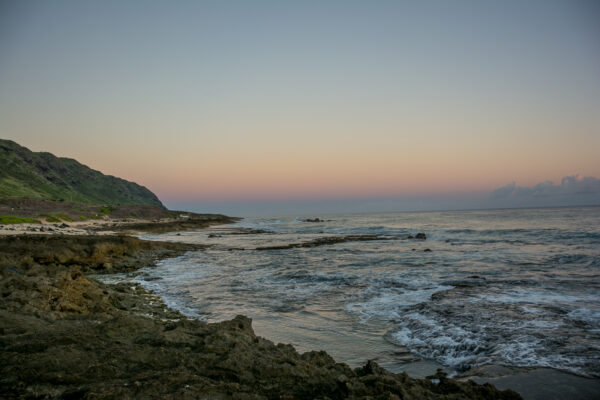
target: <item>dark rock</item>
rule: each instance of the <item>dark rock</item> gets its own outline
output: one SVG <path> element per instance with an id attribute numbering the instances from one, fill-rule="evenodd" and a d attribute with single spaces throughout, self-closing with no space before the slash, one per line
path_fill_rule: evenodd
<path id="1" fill-rule="evenodd" d="M 273 234 L 274 232 L 269 231 L 261 229 L 243 228 L 238 228 L 230 231 L 226 231 L 221 235 L 217 235 L 214 237 L 220 237 L 223 235 L 243 235 L 264 234 Z"/>
<path id="2" fill-rule="evenodd" d="M 70 226 L 65 223 L 63 223 L 58 227 L 63 228 L 69 228 Z"/>
<path id="3" fill-rule="evenodd" d="M 83 272 L 89 273 L 124 272 L 131 272 L 146 265 L 152 265 L 157 258 L 165 257 L 169 255 L 176 256 L 190 250 L 200 250 L 203 246 L 189 244 L 145 241 L 129 236 L 110 235 L 100 236 L 76 235 L 63 236 L 57 235 L 11 235 L 0 238 L 0 265 L 9 265 L 17 267 L 34 262 L 45 267 L 50 267 L 58 265 L 80 265 Z M 111 265 L 112 271 L 106 271 L 106 265 Z"/>
<path id="4" fill-rule="evenodd" d="M 433 251 L 429 248 L 426 248 L 422 251 L 426 252 L 430 252 Z"/>
<path id="5" fill-rule="evenodd" d="M 424 233 L 418 233 L 415 235 L 415 239 L 425 240 L 426 238 L 426 234 Z"/>
<path id="6" fill-rule="evenodd" d="M 445 372 L 440 368 L 439 367 L 436 371 L 436 373 L 430 376 L 427 376 L 426 379 L 436 379 L 440 381 L 446 380 L 447 378 L 447 373 Z"/>
<path id="7" fill-rule="evenodd" d="M 6 265 L 5 270 L 18 274 L 20 274 L 20 272 L 13 267 L 11 266 L 7 266 Z"/>
<path id="8" fill-rule="evenodd" d="M 305 242 L 286 244 L 288 245 L 268 246 L 259 247 L 255 250 L 277 250 L 297 248 L 308 248 L 326 245 L 331 245 L 339 243 L 354 241 L 363 241 L 386 240 L 392 240 L 393 238 L 387 236 L 375 235 L 349 235 L 345 236 L 340 236 L 324 237 Z"/>
<path id="9" fill-rule="evenodd" d="M 472 275 L 468 276 L 468 278 L 475 279 L 479 279 L 486 280 L 486 278 L 485 277 L 481 277 L 477 275 Z"/>

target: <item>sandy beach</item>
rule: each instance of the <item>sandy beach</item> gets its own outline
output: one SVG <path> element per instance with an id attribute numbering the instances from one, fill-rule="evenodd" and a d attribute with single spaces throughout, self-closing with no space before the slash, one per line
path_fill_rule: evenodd
<path id="1" fill-rule="evenodd" d="M 113 235 L 119 233 L 126 233 L 131 234 L 151 232 L 176 231 L 190 229 L 201 229 L 213 224 L 223 224 L 232 222 L 238 219 L 218 216 L 210 216 L 212 217 L 190 219 L 182 218 L 177 219 L 169 218 L 141 219 L 126 219 L 102 218 L 93 220 L 81 221 L 72 221 L 50 222 L 42 218 L 36 223 L 0 224 L 0 236 L 29 234 L 36 235 L 40 234 L 49 235 Z"/>

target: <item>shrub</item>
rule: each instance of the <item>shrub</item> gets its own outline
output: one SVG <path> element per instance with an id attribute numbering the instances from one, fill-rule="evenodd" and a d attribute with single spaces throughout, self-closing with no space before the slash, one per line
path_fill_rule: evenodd
<path id="1" fill-rule="evenodd" d="M 40 221 L 38 220 L 33 219 L 24 217 L 8 216 L 0 216 L 0 224 L 9 224 L 30 223 L 40 223 Z"/>

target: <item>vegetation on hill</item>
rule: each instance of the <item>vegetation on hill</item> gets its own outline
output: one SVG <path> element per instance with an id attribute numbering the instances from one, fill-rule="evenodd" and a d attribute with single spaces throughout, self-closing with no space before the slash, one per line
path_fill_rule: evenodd
<path id="1" fill-rule="evenodd" d="M 73 159 L 57 157 L 50 153 L 44 152 L 33 152 L 12 141 L 0 139 L 0 199 L 17 198 L 29 198 L 92 204 L 117 205 L 131 204 L 164 207 L 156 195 L 146 188 L 135 183 L 109 175 L 105 175 L 84 165 Z"/>

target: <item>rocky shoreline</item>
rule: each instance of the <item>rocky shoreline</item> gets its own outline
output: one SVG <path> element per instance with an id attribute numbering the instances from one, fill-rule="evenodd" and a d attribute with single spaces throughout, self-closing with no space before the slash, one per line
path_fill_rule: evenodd
<path id="1" fill-rule="evenodd" d="M 38 235 L 5 236 L 0 238 L 0 390 L 4 398 L 162 398 L 313 399 L 371 398 L 392 399 L 520 399 L 514 391 L 499 391 L 491 385 L 448 379 L 441 373 L 430 379 L 414 379 L 405 374 L 392 374 L 371 361 L 356 370 L 334 360 L 324 352 L 298 353 L 291 345 L 277 344 L 256 336 L 247 317 L 239 316 L 232 320 L 211 324 L 188 318 L 168 308 L 155 296 L 138 286 L 127 284 L 106 285 L 86 275 L 135 271 L 139 268 L 199 247 L 180 243 L 150 242 L 122 235 Z"/>

